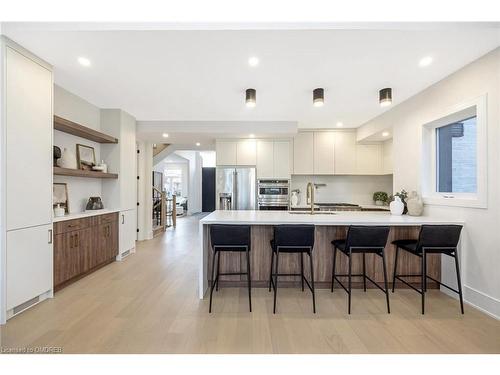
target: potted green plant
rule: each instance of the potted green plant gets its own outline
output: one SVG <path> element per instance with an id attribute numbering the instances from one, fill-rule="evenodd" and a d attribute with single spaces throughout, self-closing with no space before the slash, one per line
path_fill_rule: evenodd
<path id="1" fill-rule="evenodd" d="M 377 206 L 383 206 L 388 200 L 388 194 L 385 192 L 384 192 L 378 191 L 380 192 L 375 192 L 373 195 L 373 200 Z"/>

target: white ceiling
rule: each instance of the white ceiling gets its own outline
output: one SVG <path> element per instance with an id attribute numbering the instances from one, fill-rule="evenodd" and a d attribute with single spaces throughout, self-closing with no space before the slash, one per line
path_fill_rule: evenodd
<path id="1" fill-rule="evenodd" d="M 332 127 L 340 120 L 347 127 L 357 127 L 385 111 L 378 104 L 378 89 L 392 86 L 394 106 L 500 45 L 498 25 L 477 25 L 473 27 L 434 27 L 369 30 L 364 29 L 296 30 L 172 30 L 153 30 L 105 31 L 72 31 L 68 25 L 62 30 L 54 31 L 53 23 L 10 27 L 7 23 L 3 28 L 6 35 L 55 66 L 55 83 L 102 108 L 122 108 L 141 121 L 224 121 L 232 122 L 281 121 L 298 122 L 299 127 Z M 312 89 L 324 86 L 326 100 L 323 108 L 312 107 Z M 257 89 L 257 106 L 251 109 L 244 106 L 244 90 L 250 87 Z M 434 63 L 425 69 L 418 66 L 419 59 L 428 55 L 433 57 Z M 76 61 L 79 56 L 90 58 L 92 65 L 86 69 Z M 247 61 L 251 55 L 261 59 L 258 67 L 250 68 Z"/>

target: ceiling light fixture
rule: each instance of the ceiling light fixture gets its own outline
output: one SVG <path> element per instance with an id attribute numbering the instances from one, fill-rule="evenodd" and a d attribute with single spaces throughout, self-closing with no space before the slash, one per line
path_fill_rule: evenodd
<path id="1" fill-rule="evenodd" d="M 339 127 L 343 127 L 343 123 L 341 122 L 337 122 L 336 126 Z"/>
<path id="2" fill-rule="evenodd" d="M 259 65 L 259 59 L 257 57 L 253 56 L 249 58 L 248 63 L 251 67 L 255 67 Z"/>
<path id="3" fill-rule="evenodd" d="M 392 103 L 392 88 L 384 88 L 379 91 L 379 102 L 381 107 L 385 107 L 391 105 Z"/>
<path id="4" fill-rule="evenodd" d="M 91 65 L 91 63 L 89 59 L 84 57 L 78 57 L 78 62 L 83 66 L 87 67 Z"/>
<path id="5" fill-rule="evenodd" d="M 165 138 L 168 138 L 169 136 L 169 134 L 168 133 L 164 133 L 161 135 Z"/>
<path id="6" fill-rule="evenodd" d="M 256 90 L 251 88 L 247 89 L 246 90 L 246 95 L 245 102 L 247 107 L 255 107 L 256 105 Z"/>
<path id="7" fill-rule="evenodd" d="M 249 136 L 250 138 L 254 138 L 256 136 L 254 134 L 250 134 Z"/>
<path id="8" fill-rule="evenodd" d="M 419 62 L 419 66 L 422 67 L 426 67 L 430 65 L 433 61 L 433 58 L 431 56 L 428 56 L 421 58 Z"/>
<path id="9" fill-rule="evenodd" d="M 385 137 L 389 136 L 390 133 L 386 131 L 384 131 L 383 133 L 382 131 L 382 136 Z"/>
<path id="10" fill-rule="evenodd" d="M 320 107 L 324 105 L 324 89 L 322 88 L 317 88 L 313 90 L 313 105 L 316 107 Z"/>
<path id="11" fill-rule="evenodd" d="M 196 146 L 200 146 L 201 145 L 200 142 L 196 142 Z"/>

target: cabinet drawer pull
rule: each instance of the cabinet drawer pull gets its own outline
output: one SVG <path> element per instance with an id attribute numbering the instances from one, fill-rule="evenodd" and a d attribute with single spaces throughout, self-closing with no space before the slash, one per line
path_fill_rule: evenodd
<path id="1" fill-rule="evenodd" d="M 48 231 L 48 244 L 52 244 L 53 240 L 53 231 L 54 230 L 50 229 Z"/>
<path id="2" fill-rule="evenodd" d="M 122 214 L 122 224 L 124 224 L 124 218 L 125 220 L 124 215 L 124 214 Z"/>

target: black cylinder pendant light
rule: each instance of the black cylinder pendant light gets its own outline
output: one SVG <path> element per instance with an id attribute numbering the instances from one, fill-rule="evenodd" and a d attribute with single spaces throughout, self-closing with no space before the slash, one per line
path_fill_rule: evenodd
<path id="1" fill-rule="evenodd" d="M 324 89 L 322 88 L 317 88 L 313 90 L 313 104 L 315 107 L 319 107 L 324 105 Z"/>
<path id="2" fill-rule="evenodd" d="M 382 107 L 388 106 L 392 104 L 392 88 L 384 88 L 379 91 L 379 102 Z"/>
<path id="3" fill-rule="evenodd" d="M 245 102 L 247 107 L 255 107 L 256 105 L 256 90 L 251 88 L 247 89 L 246 90 L 246 95 Z"/>

